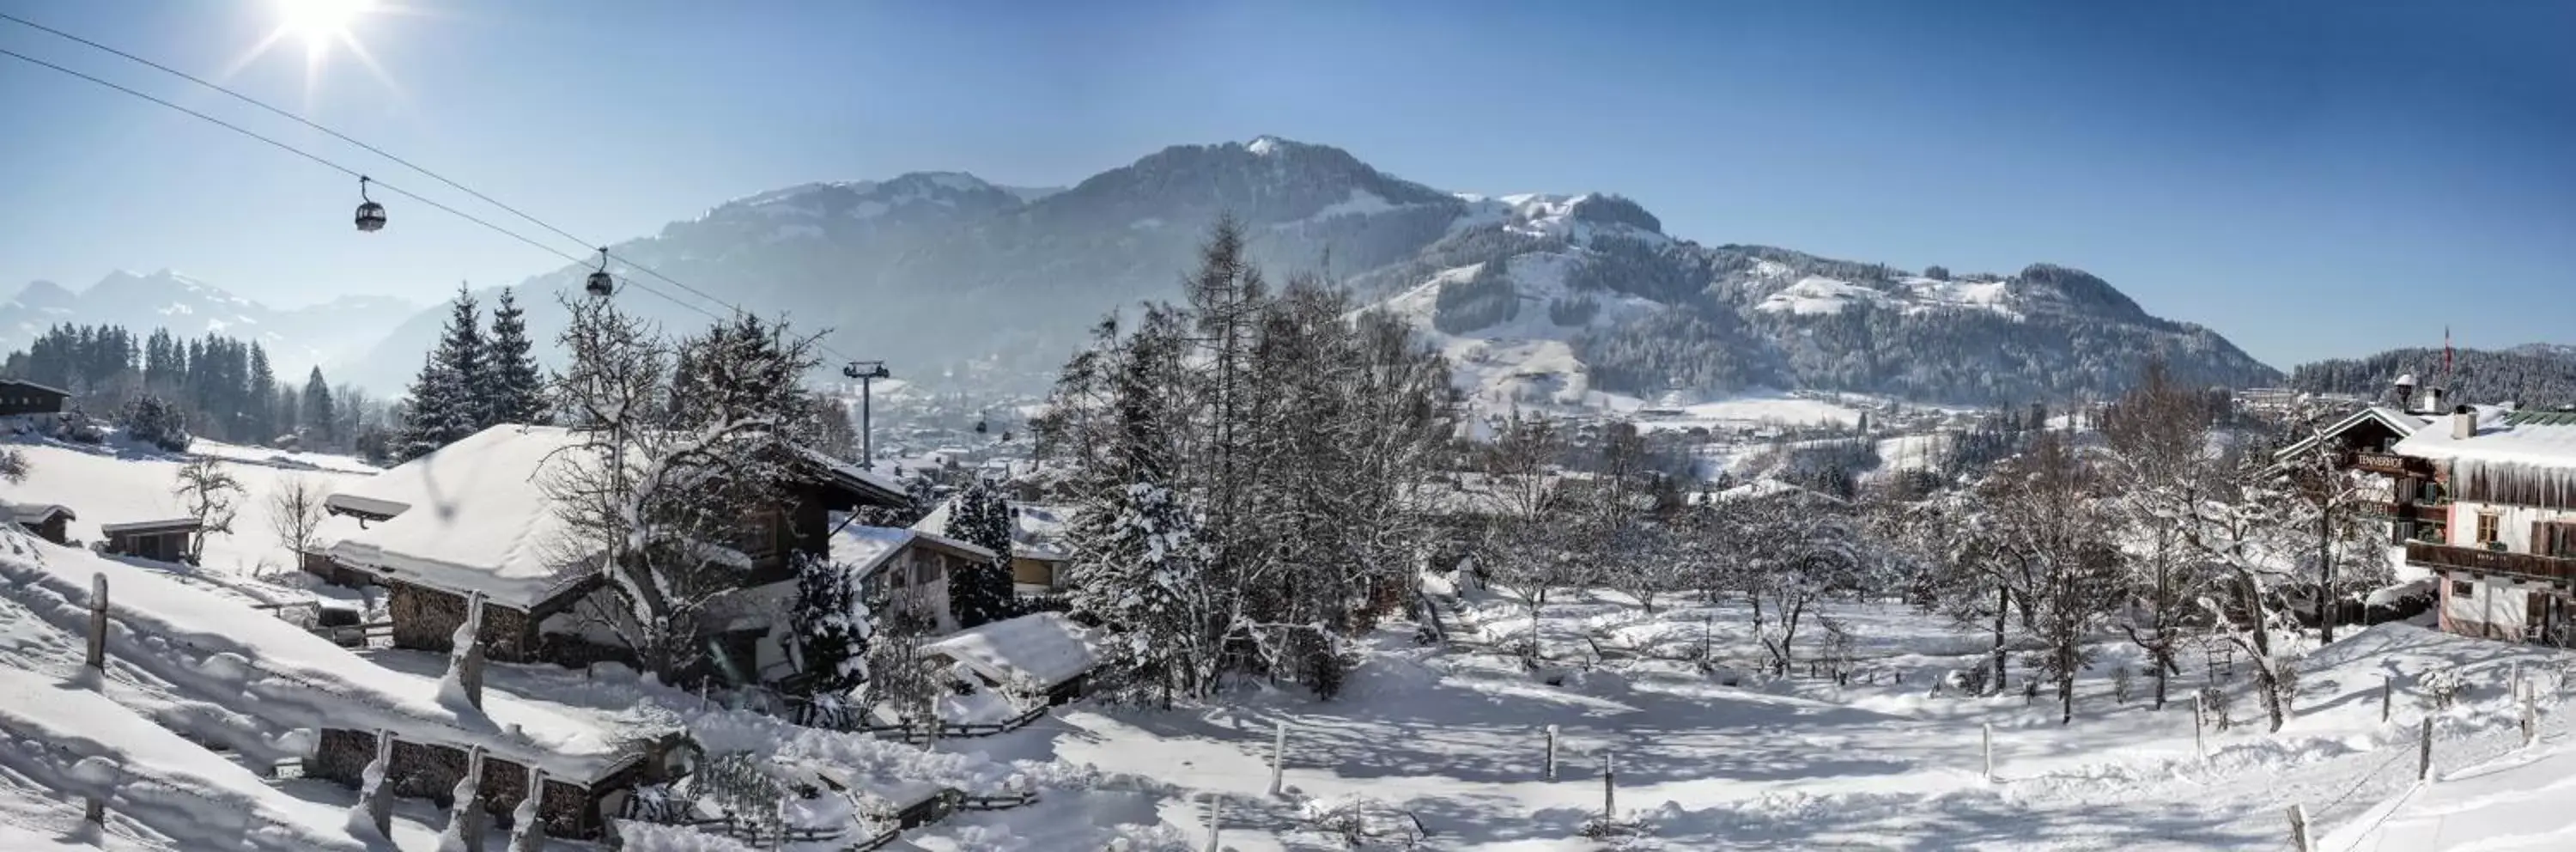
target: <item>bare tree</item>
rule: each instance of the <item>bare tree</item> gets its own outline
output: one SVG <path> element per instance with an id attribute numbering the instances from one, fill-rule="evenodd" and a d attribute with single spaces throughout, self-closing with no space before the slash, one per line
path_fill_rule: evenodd
<path id="1" fill-rule="evenodd" d="M 313 546 L 317 531 L 327 516 L 324 495 L 318 484 L 303 476 L 287 476 L 279 479 L 268 500 L 268 519 L 271 530 L 288 549 L 293 560 L 299 564 L 307 551 Z"/>
<path id="2" fill-rule="evenodd" d="M 190 561 L 200 560 L 207 537 L 218 533 L 230 535 L 245 488 L 218 460 L 200 456 L 177 469 L 173 494 L 183 501 L 185 511 L 198 522 L 199 530 L 190 543 L 188 557 Z"/>
<path id="3" fill-rule="evenodd" d="M 2290 712 L 2288 691 L 2296 676 L 2284 674 L 2291 661 L 2273 644 L 2274 631 L 2294 630 L 2296 625 L 2280 607 L 2280 587 L 2297 575 L 2283 555 L 2292 551 L 2299 531 L 2287 522 L 2294 499 L 2284 473 L 2262 457 L 2236 460 L 2210 493 L 2193 508 L 2184 539 L 2194 553 L 2213 562 L 2222 575 L 2198 601 L 2228 643 L 2247 655 L 2255 668 L 2256 690 L 2275 733 L 2283 726 Z"/>
<path id="4" fill-rule="evenodd" d="M 2311 564 L 2317 576 L 2312 612 L 2324 644 L 2334 642 L 2337 601 L 2369 583 L 2386 580 L 2388 572 L 2379 525 L 2367 515 L 2369 505 L 2390 499 L 2387 479 L 2350 470 L 2339 463 L 2339 449 L 2324 432 L 2343 412 L 2310 398 L 2294 408 L 2289 419 L 2294 435 L 2314 441 L 2314 449 L 2282 462 L 2296 510 L 2287 521 L 2310 532 Z"/>
<path id="5" fill-rule="evenodd" d="M 2042 431 L 2034 437 L 2028 450 L 2004 464 L 1989 482 L 1997 553 L 2011 566 L 2018 581 L 2024 630 L 2042 645 L 2041 671 L 2053 680 L 2061 703 L 2061 725 L 2072 721 L 2074 678 L 2093 656 L 2086 639 L 2113 605 L 2118 587 L 2119 553 L 2109 544 L 2109 520 L 2096 496 L 2098 483 L 2093 470 L 2057 431 Z"/>
<path id="6" fill-rule="evenodd" d="M 2132 591 L 2113 620 L 2148 657 L 2154 684 L 2154 706 L 2160 710 L 2168 699 L 2169 677 L 2180 674 L 2178 655 L 2181 641 L 2187 636 L 2196 608 L 2190 605 L 2207 579 L 2199 558 L 2189 558 L 2182 540 L 2193 508 L 2215 474 L 2209 440 L 2214 417 L 2207 396 L 2173 382 L 2160 362 L 2150 362 L 2139 386 L 2104 408 L 2099 421 L 2110 452 L 2103 473 L 2111 483 L 2111 508 L 2118 516 L 2122 537 L 2140 557 L 2130 561 Z"/>

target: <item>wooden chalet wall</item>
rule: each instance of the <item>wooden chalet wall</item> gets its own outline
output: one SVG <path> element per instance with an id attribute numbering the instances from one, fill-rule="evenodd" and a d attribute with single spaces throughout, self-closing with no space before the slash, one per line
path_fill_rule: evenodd
<path id="1" fill-rule="evenodd" d="M 602 835 L 604 824 L 595 802 L 599 797 L 640 784 L 646 769 L 657 764 L 648 753 L 588 785 L 549 776 L 539 810 L 549 836 L 588 840 Z M 454 788 L 465 772 L 469 755 L 461 748 L 403 740 L 397 735 L 387 785 L 398 796 L 429 799 L 447 807 Z M 376 755 L 376 733 L 343 729 L 323 729 L 315 756 L 306 763 L 307 776 L 330 780 L 354 788 L 361 785 L 364 768 Z M 487 753 L 479 789 L 487 813 L 507 818 L 526 797 L 527 767 Z"/>

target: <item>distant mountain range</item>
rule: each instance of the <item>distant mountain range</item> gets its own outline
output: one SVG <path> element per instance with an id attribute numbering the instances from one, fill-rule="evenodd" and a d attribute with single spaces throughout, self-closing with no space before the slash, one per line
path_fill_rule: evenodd
<path id="1" fill-rule="evenodd" d="M 1839 389 L 1951 402 L 2008 402 L 2096 395 L 2121 389 L 2153 354 L 2191 381 L 2235 385 L 2274 383 L 2280 376 L 2207 328 L 2159 319 L 2095 275 L 2041 263 L 2009 275 L 1957 275 L 1827 259 L 1773 247 L 1699 244 L 1664 234 L 1659 219 L 1632 201 L 1609 195 L 1483 197 L 1438 190 L 1385 174 L 1337 148 L 1264 137 L 1245 143 L 1173 146 L 1059 191 L 1000 187 L 963 173 L 915 173 L 881 181 L 804 184 L 736 199 L 611 252 L 732 303 L 833 332 L 828 343 L 855 358 L 884 358 L 900 376 L 927 377 L 966 367 L 1035 382 L 1061 363 L 1102 315 L 1148 298 L 1173 298 L 1213 220 L 1229 211 L 1248 227 L 1251 254 L 1278 280 L 1299 272 L 1325 273 L 1352 286 L 1366 302 L 1406 315 L 1462 363 L 1461 381 L 1487 401 L 1605 402 L 1618 397 L 1708 397 L 1756 387 Z M 446 310 L 433 305 L 398 323 L 354 361 L 353 379 L 388 392 L 401 387 L 432 342 Z M 680 332 L 703 326 L 718 307 L 649 275 L 627 275 L 621 303 Z M 534 333 L 551 336 L 563 319 L 552 293 L 577 293 L 589 266 L 569 265 L 518 284 Z"/>
<path id="2" fill-rule="evenodd" d="M 213 333 L 259 343 L 267 350 L 280 375 L 298 378 L 311 366 L 320 365 L 337 380 L 350 359 L 374 347 L 392 327 L 422 310 L 422 304 L 392 297 L 351 295 L 318 305 L 291 309 L 274 308 L 166 269 L 145 275 L 118 270 L 78 293 L 49 281 L 34 281 L 0 308 L 0 353 L 24 348 L 47 329 L 63 323 L 122 326 L 142 336 L 160 327 L 186 339 Z"/>

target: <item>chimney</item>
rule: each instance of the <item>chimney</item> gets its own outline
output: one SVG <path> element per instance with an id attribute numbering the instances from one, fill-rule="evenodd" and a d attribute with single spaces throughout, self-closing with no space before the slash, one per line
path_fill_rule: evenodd
<path id="1" fill-rule="evenodd" d="M 2476 431 L 2477 415 L 2471 407 L 2461 404 L 2455 408 L 2451 416 L 2452 422 L 2452 439 L 2467 439 L 2473 437 Z"/>
<path id="2" fill-rule="evenodd" d="M 2443 404 L 2443 390 L 2438 387 L 2427 388 L 2426 404 L 2423 410 L 2429 413 L 2438 413 L 2444 411 Z"/>

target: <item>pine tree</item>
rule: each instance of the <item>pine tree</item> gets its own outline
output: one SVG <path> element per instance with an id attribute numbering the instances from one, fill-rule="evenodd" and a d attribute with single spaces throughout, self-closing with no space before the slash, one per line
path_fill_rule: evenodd
<path id="1" fill-rule="evenodd" d="M 950 584 L 950 607 L 959 626 L 972 627 L 1015 615 L 1015 594 L 1010 573 L 1013 520 L 1010 508 L 996 485 L 980 478 L 954 498 L 944 534 L 995 552 L 995 560 L 962 569 Z"/>
<path id="2" fill-rule="evenodd" d="M 485 387 L 476 395 L 489 406 L 483 425 L 487 426 L 505 423 L 530 424 L 545 421 L 544 381 L 532 353 L 532 343 L 527 334 L 524 310 L 516 304 L 511 290 L 506 288 L 501 291 L 491 315 L 491 331 L 485 361 Z"/>
<path id="3" fill-rule="evenodd" d="M 801 671 L 809 677 L 810 692 L 819 695 L 844 693 L 867 680 L 867 641 L 873 628 L 870 613 L 847 567 L 821 558 L 799 557 L 797 595 L 789 617 L 793 632 L 800 640 Z"/>
<path id="4" fill-rule="evenodd" d="M 254 341 L 249 348 L 249 360 L 245 382 L 240 391 L 238 409 L 246 430 L 243 436 L 261 444 L 273 440 L 284 427 L 275 420 L 274 400 L 278 385 L 274 371 L 263 346 Z"/>
<path id="5" fill-rule="evenodd" d="M 401 461 L 419 457 L 477 432 L 487 422 L 485 401 L 476 396 L 484 370 L 484 342 L 479 325 L 476 302 L 461 286 L 450 319 L 437 348 L 428 354 L 423 367 L 411 389 L 410 412 L 395 453 Z"/>
<path id="6" fill-rule="evenodd" d="M 308 441 L 324 446 L 339 446 L 338 413 L 331 390 L 318 366 L 310 369 L 302 393 L 301 410 L 302 416 L 301 423 Z"/>

